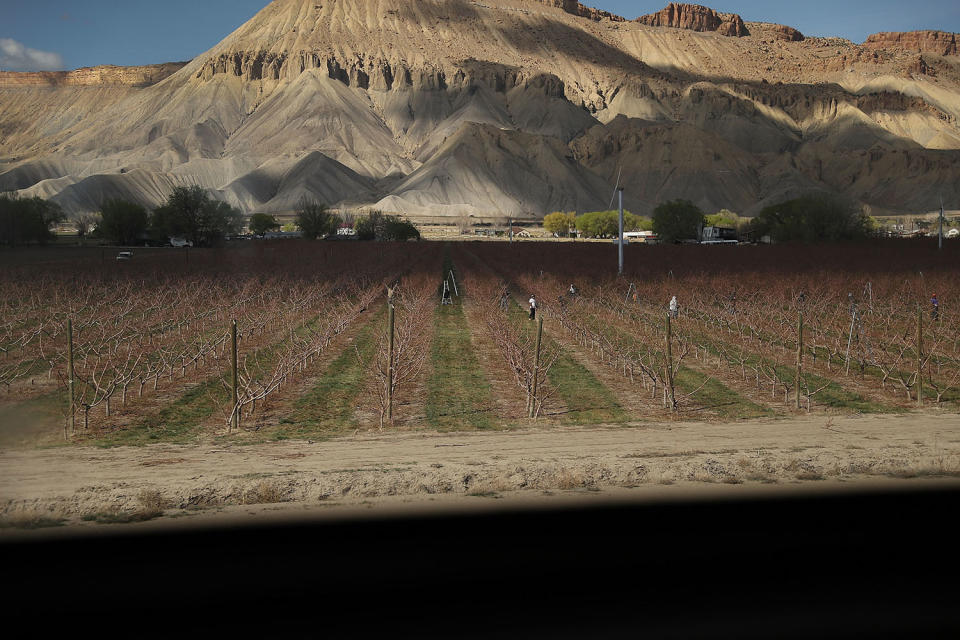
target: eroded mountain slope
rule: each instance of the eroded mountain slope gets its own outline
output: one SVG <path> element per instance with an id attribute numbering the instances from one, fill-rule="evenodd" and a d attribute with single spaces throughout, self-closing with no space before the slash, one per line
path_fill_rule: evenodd
<path id="1" fill-rule="evenodd" d="M 376 206 L 410 215 L 536 216 L 558 208 L 584 210 L 605 205 L 617 174 L 623 168 L 632 211 L 644 212 L 667 198 L 688 197 L 707 209 L 729 208 L 748 214 L 762 204 L 809 189 L 838 191 L 880 212 L 932 209 L 939 196 L 960 197 L 960 61 L 946 36 L 872 38 L 864 47 L 839 39 L 806 38 L 790 29 L 679 5 L 657 19 L 632 22 L 564 0 L 277 0 L 208 52 L 153 84 L 62 86 L 12 74 L 0 78 L 0 187 L 53 198 L 68 210 L 95 210 L 101 198 L 123 196 L 156 206 L 175 184 L 200 184 L 246 211 L 289 212 L 303 196 L 348 206 Z"/>

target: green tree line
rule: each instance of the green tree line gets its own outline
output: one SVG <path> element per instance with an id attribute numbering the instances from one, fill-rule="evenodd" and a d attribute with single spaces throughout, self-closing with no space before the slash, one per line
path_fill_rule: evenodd
<path id="1" fill-rule="evenodd" d="M 813 193 L 764 208 L 756 217 L 747 220 L 726 209 L 708 216 L 691 201 L 681 199 L 664 202 L 657 206 L 650 219 L 624 212 L 624 231 L 652 230 L 661 243 L 669 243 L 699 239 L 699 233 L 704 226 L 719 226 L 736 228 L 743 236 L 758 239 L 768 235 L 774 242 L 800 242 L 805 243 L 847 241 L 868 237 L 874 230 L 872 219 L 850 202 L 840 197 L 823 193 Z M 549 214 L 544 218 L 544 229 L 562 236 L 577 230 L 584 237 L 601 238 L 615 237 L 618 232 L 618 213 L 614 211 L 598 211 L 577 216 L 571 212 L 557 212 Z"/>
<path id="2" fill-rule="evenodd" d="M 376 210 L 360 216 L 348 215 L 346 220 L 331 210 L 324 204 L 305 198 L 299 203 L 294 222 L 305 238 L 317 239 L 336 234 L 343 225 L 354 229 L 359 240 L 402 241 L 421 238 L 419 232 L 411 223 L 396 216 L 386 215 Z M 258 235 L 279 229 L 281 225 L 275 217 L 269 214 L 257 213 L 251 216 L 249 226 L 251 232 Z"/>
<path id="3" fill-rule="evenodd" d="M 23 198 L 13 194 L 0 194 L 0 245 L 15 246 L 26 244 L 44 244 L 55 237 L 51 228 L 57 223 L 65 220 L 65 215 L 57 204 L 37 197 Z"/>
<path id="4" fill-rule="evenodd" d="M 109 199 L 101 205 L 94 235 L 117 245 L 133 245 L 148 241 L 163 245 L 172 237 L 182 238 L 193 245 L 199 247 L 216 245 L 229 235 L 239 233 L 243 223 L 240 211 L 225 202 L 215 199 L 202 186 L 176 187 L 163 204 L 151 211 L 141 204 L 121 199 Z"/>
<path id="5" fill-rule="evenodd" d="M 316 239 L 335 234 L 339 228 L 345 224 L 353 228 L 359 240 L 393 241 L 420 240 L 420 233 L 413 224 L 396 216 L 387 215 L 376 209 L 364 215 L 356 216 L 350 215 L 346 221 L 325 205 L 311 200 L 303 200 L 299 205 L 296 216 L 296 224 L 306 238 Z"/>
<path id="6" fill-rule="evenodd" d="M 544 219 L 544 227 L 547 231 L 561 235 L 569 234 L 575 230 L 585 237 L 600 238 L 613 237 L 617 235 L 619 227 L 619 216 L 618 211 L 598 211 L 583 214 L 579 216 L 572 212 L 555 212 L 547 215 Z M 652 230 L 652 220 L 624 211 L 624 231 L 631 231 Z"/>
<path id="7" fill-rule="evenodd" d="M 137 245 L 146 241 L 163 245 L 172 237 L 182 238 L 195 246 L 213 246 L 228 236 L 240 233 L 244 221 L 239 210 L 213 197 L 200 186 L 175 188 L 164 203 L 151 211 L 141 204 L 121 199 L 111 199 L 102 203 L 99 213 L 79 213 L 70 218 L 77 227 L 78 238 L 96 237 L 118 245 Z M 37 197 L 25 198 L 12 194 L 0 194 L 0 245 L 44 244 L 54 239 L 53 226 L 68 219 L 57 204 Z M 418 230 L 408 221 L 377 211 L 372 211 L 365 215 L 349 221 L 360 240 L 401 241 L 421 238 Z M 296 213 L 296 224 L 306 238 L 315 239 L 333 235 L 345 221 L 323 204 L 305 198 L 299 204 Z M 280 224 L 271 214 L 256 213 L 250 217 L 249 229 L 258 235 L 281 228 Z"/>

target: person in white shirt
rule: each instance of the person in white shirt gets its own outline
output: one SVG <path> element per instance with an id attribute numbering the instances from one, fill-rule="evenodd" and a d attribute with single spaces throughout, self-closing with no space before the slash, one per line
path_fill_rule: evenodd
<path id="1" fill-rule="evenodd" d="M 529 316 L 530 320 L 534 320 L 536 316 L 537 303 L 535 298 L 532 294 L 529 300 L 530 309 Z"/>
<path id="2" fill-rule="evenodd" d="M 676 296 L 673 296 L 670 301 L 669 308 L 670 316 L 674 318 L 678 317 L 678 302 Z"/>

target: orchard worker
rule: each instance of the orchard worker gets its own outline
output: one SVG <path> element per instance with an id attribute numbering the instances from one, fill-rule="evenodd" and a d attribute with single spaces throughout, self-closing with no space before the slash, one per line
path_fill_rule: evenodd
<path id="1" fill-rule="evenodd" d="M 529 316 L 530 320 L 534 320 L 536 316 L 537 303 L 534 295 L 532 293 L 529 302 L 530 309 L 529 312 Z"/>
<path id="2" fill-rule="evenodd" d="M 574 285 L 575 284 L 571 284 L 569 289 L 568 292 L 571 297 L 575 297 L 577 295 L 577 291 Z"/>
<path id="3" fill-rule="evenodd" d="M 938 298 L 936 293 L 934 293 L 931 299 L 931 303 L 932 307 L 931 310 L 931 316 L 932 320 L 937 321 L 939 314 L 939 303 Z"/>
<path id="4" fill-rule="evenodd" d="M 671 317 L 676 318 L 678 317 L 678 304 L 677 297 L 673 296 L 670 301 L 669 306 L 669 312 Z"/>

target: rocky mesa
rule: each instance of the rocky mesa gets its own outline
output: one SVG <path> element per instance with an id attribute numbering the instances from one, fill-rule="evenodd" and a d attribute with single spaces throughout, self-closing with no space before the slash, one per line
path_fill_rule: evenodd
<path id="1" fill-rule="evenodd" d="M 178 62 L 152 65 L 127 67 L 110 65 L 82 68 L 70 71 L 44 72 L 8 72 L 0 71 L 0 87 L 56 86 L 122 86 L 145 87 L 155 84 L 172 75 L 185 66 L 187 62 Z"/>
<path id="2" fill-rule="evenodd" d="M 958 56 L 957 34 L 939 31 L 925 30 L 923 31 L 901 32 L 883 32 L 870 35 L 864 43 L 864 47 L 876 49 L 901 50 L 941 56 Z"/>

